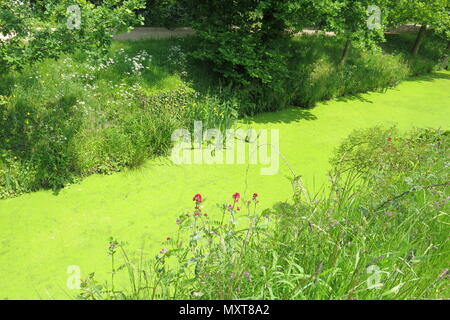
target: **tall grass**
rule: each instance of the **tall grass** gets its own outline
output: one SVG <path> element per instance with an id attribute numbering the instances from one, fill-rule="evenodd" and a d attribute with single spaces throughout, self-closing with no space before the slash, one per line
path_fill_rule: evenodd
<path id="1" fill-rule="evenodd" d="M 171 135 L 175 129 L 190 127 L 194 120 L 203 120 L 212 126 L 224 128 L 230 126 L 237 117 L 231 100 L 224 100 L 216 95 L 196 92 L 185 79 L 186 57 L 179 45 L 182 40 L 165 40 L 136 43 L 116 43 L 108 57 L 101 61 L 91 61 L 81 53 L 65 57 L 59 61 L 48 60 L 31 67 L 25 68 L 23 72 L 4 75 L 0 85 L 2 100 L 0 113 L 0 199 L 44 188 L 57 189 L 93 173 L 109 174 L 127 167 L 137 167 L 146 159 L 167 154 L 172 146 Z"/>
<path id="2" fill-rule="evenodd" d="M 450 132 L 437 130 L 417 130 L 400 135 L 395 128 L 374 128 L 355 132 L 340 146 L 332 160 L 333 168 L 330 173 L 330 194 L 315 198 L 303 186 L 299 177 L 293 177 L 293 200 L 288 203 L 279 203 L 271 209 L 260 211 L 257 200 L 264 195 L 255 195 L 250 199 L 240 199 L 240 194 L 230 195 L 229 204 L 214 212 L 210 206 L 206 206 L 199 195 L 193 198 L 192 213 L 180 216 L 173 228 L 178 230 L 167 241 L 155 259 L 128 257 L 126 247 L 112 239 L 109 249 L 114 262 L 112 275 L 124 269 L 128 271 L 130 280 L 128 288 L 114 288 L 114 279 L 106 283 L 98 283 L 93 276 L 84 281 L 80 298 L 87 299 L 448 299 L 450 293 L 448 284 L 450 248 L 448 233 L 450 193 Z"/>

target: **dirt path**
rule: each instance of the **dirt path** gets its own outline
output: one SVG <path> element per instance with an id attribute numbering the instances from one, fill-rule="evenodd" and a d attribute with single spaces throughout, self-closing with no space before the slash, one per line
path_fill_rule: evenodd
<path id="1" fill-rule="evenodd" d="M 117 35 L 113 38 L 116 40 L 131 40 L 152 39 L 156 39 L 175 38 L 184 37 L 194 35 L 194 31 L 190 27 L 178 28 L 170 30 L 165 28 L 147 27 L 137 27 L 130 32 Z"/>
<path id="2" fill-rule="evenodd" d="M 166 28 L 158 27 L 137 27 L 130 32 L 117 35 L 113 38 L 116 40 L 130 40 L 153 39 L 157 39 L 174 38 L 190 36 L 195 34 L 194 30 L 190 27 L 178 28 L 170 30 Z M 397 34 L 400 33 L 415 33 L 420 29 L 420 25 L 415 25 L 410 24 L 390 29 L 385 33 Z M 310 28 L 305 28 L 302 32 L 297 33 L 300 35 L 322 33 L 328 36 L 335 36 L 335 33 L 331 32 L 326 32 Z"/>
<path id="3" fill-rule="evenodd" d="M 188 27 L 178 28 L 174 29 L 170 29 L 159 27 L 137 27 L 130 32 L 117 35 L 113 38 L 116 40 L 131 40 L 154 39 L 158 39 L 175 38 L 191 36 L 195 34 L 195 32 L 192 28 Z M 320 33 L 320 32 L 328 36 L 333 36 L 336 34 L 332 32 L 325 32 L 309 28 L 307 28 L 297 34 L 299 35 Z"/>
<path id="4" fill-rule="evenodd" d="M 174 29 L 170 29 L 159 27 L 137 27 L 130 32 L 117 35 L 113 38 L 116 40 L 131 40 L 154 39 L 158 39 L 175 38 L 191 36 L 195 34 L 192 28 L 188 27 L 178 28 Z M 417 32 L 420 26 L 412 25 L 406 25 L 398 28 L 392 29 L 387 31 L 387 33 L 396 33 Z M 318 30 L 307 28 L 302 31 L 297 35 L 312 34 L 323 32 Z M 11 35 L 4 35 L 0 33 L 0 41 L 5 41 L 14 37 Z M 336 34 L 332 32 L 324 32 L 325 35 L 329 36 L 333 36 Z"/>

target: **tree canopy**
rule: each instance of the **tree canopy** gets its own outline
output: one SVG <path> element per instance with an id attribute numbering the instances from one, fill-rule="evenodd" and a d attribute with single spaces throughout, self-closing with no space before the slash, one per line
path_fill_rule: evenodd
<path id="1" fill-rule="evenodd" d="M 265 0 L 261 1 L 251 0 L 210 0 L 204 1 L 188 0 L 193 14 L 193 25 L 202 41 L 195 57 L 212 62 L 216 71 L 235 82 L 245 84 L 256 81 L 268 85 L 274 85 L 274 79 L 279 79 L 278 75 L 286 73 L 286 53 L 281 49 L 288 44 L 282 41 L 305 27 L 315 27 L 322 30 L 331 31 L 345 39 L 341 62 L 344 63 L 352 45 L 376 50 L 378 43 L 384 41 L 384 32 L 388 26 L 409 23 L 422 24 L 422 28 L 412 52 L 417 55 L 427 25 L 432 26 L 436 31 L 448 38 L 449 23 L 448 0 L 319 0 Z"/>
<path id="2" fill-rule="evenodd" d="M 0 0 L 0 31 L 3 35 L 3 39 L 0 39 L 0 69 L 5 70 L 12 68 L 21 69 L 25 64 L 46 58 L 55 58 L 65 53 L 80 49 L 92 55 L 100 55 L 106 51 L 115 33 L 126 30 L 131 26 L 139 22 L 134 10 L 144 7 L 144 0 L 104 0 L 97 4 L 90 1 L 84 0 Z"/>

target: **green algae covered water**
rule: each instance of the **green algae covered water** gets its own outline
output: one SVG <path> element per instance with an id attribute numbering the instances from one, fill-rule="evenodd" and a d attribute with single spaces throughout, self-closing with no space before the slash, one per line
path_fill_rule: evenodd
<path id="1" fill-rule="evenodd" d="M 62 299 L 74 297 L 77 292 L 69 289 L 67 285 L 69 266 L 78 266 L 83 278 L 93 271 L 99 280 L 109 279 L 110 272 L 107 252 L 108 238 L 112 236 L 127 242 L 130 255 L 142 249 L 151 259 L 162 247 L 162 241 L 176 231 L 176 218 L 182 213 L 192 209 L 192 196 L 200 192 L 206 199 L 205 208 L 211 215 L 220 214 L 215 205 L 229 201 L 233 192 L 239 192 L 245 197 L 250 197 L 253 192 L 259 193 L 262 208 L 270 207 L 277 202 L 289 200 L 291 196 L 291 171 L 281 159 L 279 173 L 272 176 L 260 175 L 261 166 L 233 165 L 176 165 L 166 158 L 149 161 L 141 168 L 107 176 L 91 176 L 79 184 L 73 185 L 55 195 L 50 191 L 42 191 L 15 198 L 0 201 L 0 299 Z M 302 176 L 307 188 L 318 190 L 327 183 L 328 160 L 339 143 L 354 130 L 379 125 L 397 125 L 402 130 L 418 127 L 450 128 L 450 72 L 440 72 L 431 75 L 412 79 L 385 93 L 372 93 L 325 102 L 310 110 L 294 108 L 280 112 L 261 115 L 241 122 L 240 127 L 260 129 L 278 129 L 280 139 L 280 152 L 293 170 Z M 125 279 L 119 279 L 119 285 L 126 285 Z"/>

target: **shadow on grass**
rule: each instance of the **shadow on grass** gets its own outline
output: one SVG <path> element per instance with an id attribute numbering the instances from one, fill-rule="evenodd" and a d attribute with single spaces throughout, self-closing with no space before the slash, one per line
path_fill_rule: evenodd
<path id="1" fill-rule="evenodd" d="M 450 80 L 450 72 L 448 71 L 439 71 L 428 74 L 410 77 L 407 78 L 403 81 L 414 82 L 431 82 L 437 80 Z"/>
<path id="2" fill-rule="evenodd" d="M 308 109 L 296 108 L 290 108 L 280 111 L 273 112 L 269 113 L 266 113 L 244 119 L 244 123 L 246 124 L 272 123 L 270 124 L 282 123 L 286 124 L 298 122 L 303 121 L 311 121 L 319 119 L 312 113 Z"/>
<path id="3" fill-rule="evenodd" d="M 373 101 L 372 101 L 368 99 L 362 94 L 356 94 L 354 95 L 350 95 L 342 96 L 332 100 L 325 101 L 322 103 L 326 104 L 330 101 L 348 102 L 351 101 L 358 101 L 366 103 L 370 103 L 373 104 Z"/>

